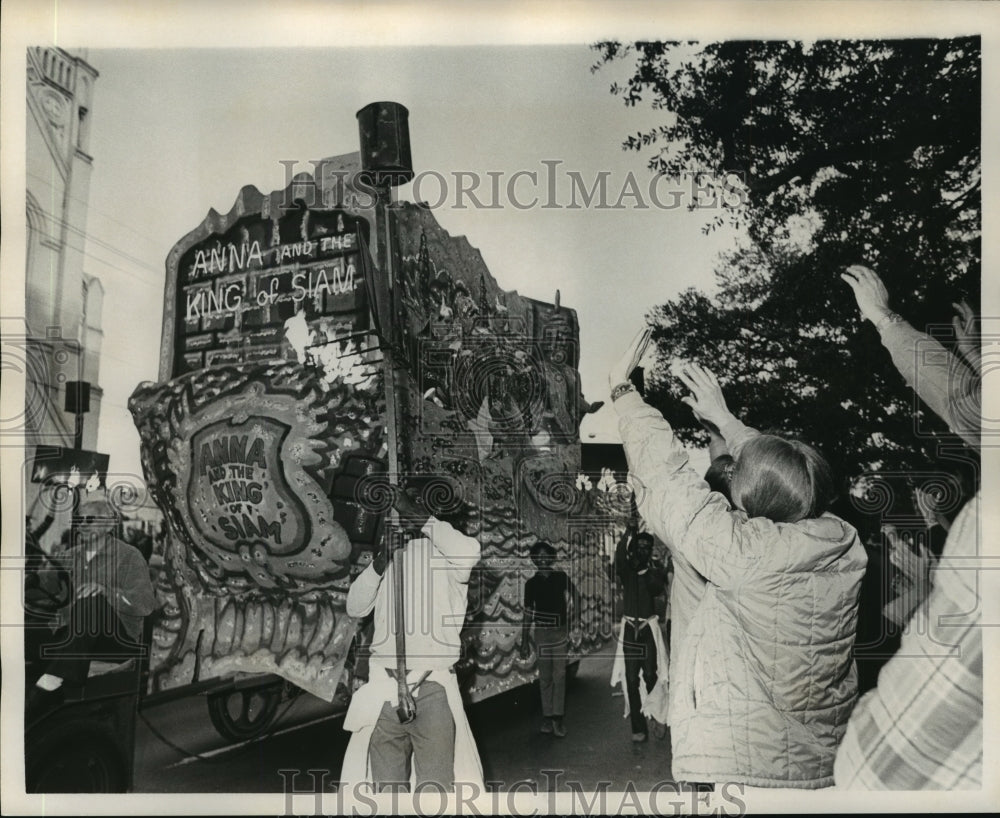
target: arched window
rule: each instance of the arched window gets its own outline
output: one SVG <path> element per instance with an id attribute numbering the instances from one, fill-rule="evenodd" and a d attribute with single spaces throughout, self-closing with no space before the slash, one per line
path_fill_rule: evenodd
<path id="1" fill-rule="evenodd" d="M 87 120 L 88 108 L 80 106 L 78 110 L 78 120 L 77 147 L 86 152 L 87 150 L 87 131 L 89 127 L 89 121 Z"/>

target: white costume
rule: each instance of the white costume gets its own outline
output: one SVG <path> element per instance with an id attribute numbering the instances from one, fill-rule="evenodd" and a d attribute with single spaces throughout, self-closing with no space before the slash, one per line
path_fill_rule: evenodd
<path id="1" fill-rule="evenodd" d="M 669 691 L 668 657 L 658 618 L 655 614 L 646 620 L 645 626 L 650 628 L 656 648 L 657 658 L 657 681 L 651 691 L 647 692 L 643 671 L 639 671 L 641 683 L 639 689 L 642 705 L 642 713 L 662 724 L 668 724 Z M 617 645 L 610 683 L 612 687 L 620 684 L 623 691 L 626 687 L 624 648 L 624 632 L 626 621 L 623 617 L 620 625 Z M 624 696 L 624 718 L 630 715 L 628 696 Z"/>
<path id="2" fill-rule="evenodd" d="M 478 752 L 465 713 L 457 680 L 451 669 L 461 656 L 461 634 L 467 607 L 467 586 L 472 569 L 480 558 L 480 544 L 431 516 L 421 531 L 422 536 L 412 540 L 403 548 L 405 648 L 409 683 L 420 680 L 438 682 L 444 689 L 455 726 L 454 781 L 474 784 L 484 792 L 483 772 Z M 347 597 L 347 614 L 358 618 L 374 610 L 375 626 L 370 664 L 370 681 L 354 693 L 343 726 L 352 733 L 341 772 L 341 785 L 372 784 L 368 750 L 372 734 L 384 703 L 398 704 L 397 682 L 386 671 L 396 669 L 395 628 L 390 626 L 393 612 L 392 595 L 394 566 L 390 563 L 382 577 L 370 566 L 353 581 Z"/>

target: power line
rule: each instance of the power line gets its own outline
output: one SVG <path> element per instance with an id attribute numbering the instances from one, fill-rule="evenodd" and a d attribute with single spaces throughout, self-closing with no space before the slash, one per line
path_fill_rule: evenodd
<path id="1" fill-rule="evenodd" d="M 66 194 L 66 198 L 82 203 L 87 207 L 88 213 L 93 212 L 125 228 L 137 236 L 152 244 L 158 243 L 155 239 L 139 231 L 133 227 L 115 218 L 106 212 L 92 207 L 90 201 L 81 197 Z M 27 175 L 48 183 L 49 180 L 39 174 L 28 172 Z"/>
<path id="2" fill-rule="evenodd" d="M 156 280 L 149 277 L 142 276 L 137 273 L 119 266 L 87 250 L 83 247 L 72 248 L 92 260 L 118 271 L 136 280 L 145 285 L 159 289 L 163 287 L 163 279 Z M 130 256 L 115 249 L 111 245 L 107 245 L 108 249 L 120 256 L 131 260 Z M 61 220 L 42 210 L 43 215 L 49 216 L 56 225 L 61 224 Z M 86 234 L 71 226 L 67 226 L 72 231 L 88 239 Z M 146 269 L 154 269 L 143 264 Z M 94 242 L 101 246 L 100 241 Z"/>
<path id="3" fill-rule="evenodd" d="M 85 231 L 45 209 L 39 208 L 40 213 L 53 224 L 85 239 L 139 266 L 157 275 L 161 272 L 159 268 L 154 267 L 143 260 L 124 251 L 109 242 L 102 239 L 92 233 Z"/>
<path id="4" fill-rule="evenodd" d="M 126 258 L 134 263 L 147 269 L 153 272 L 159 272 L 159 269 L 149 264 L 145 261 L 126 252 L 96 235 L 92 232 L 88 232 L 46 210 L 39 208 L 42 214 L 48 217 L 53 223 L 87 239 L 93 240 L 97 244 L 105 246 L 113 252 Z"/>
<path id="5" fill-rule="evenodd" d="M 129 276 L 145 286 L 153 288 L 161 292 L 164 286 L 162 281 L 158 282 L 145 279 L 138 276 L 129 271 L 102 258 L 86 251 L 80 251 L 86 256 L 93 261 L 118 271 Z"/>

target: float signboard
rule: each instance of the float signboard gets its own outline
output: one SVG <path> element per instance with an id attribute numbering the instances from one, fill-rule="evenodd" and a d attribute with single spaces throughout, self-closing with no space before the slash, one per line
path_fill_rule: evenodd
<path id="1" fill-rule="evenodd" d="M 368 222 L 339 209 L 321 210 L 297 207 L 271 214 L 244 216 L 223 232 L 214 233 L 184 249 L 176 264 L 173 358 L 173 377 L 208 366 L 287 357 L 286 327 L 290 320 L 300 315 L 311 342 L 320 343 L 348 328 L 354 332 L 367 329 L 368 303 L 359 256 L 368 232 Z"/>
<path id="2" fill-rule="evenodd" d="M 327 700 L 351 686 L 344 673 L 360 624 L 345 612 L 350 581 L 370 562 L 391 497 L 390 482 L 403 486 L 433 514 L 480 541 L 483 555 L 469 583 L 469 607 L 463 634 L 462 690 L 473 701 L 533 680 L 538 656 L 519 652 L 524 584 L 533 571 L 527 552 L 538 540 L 550 541 L 580 594 L 570 634 L 570 652 L 579 655 L 593 650 L 612 634 L 607 553 L 629 510 L 601 507 L 606 498 L 580 486 L 579 420 L 593 408 L 581 394 L 577 318 L 573 309 L 503 290 L 466 238 L 449 236 L 426 206 L 397 202 L 378 212 L 326 200 L 322 178 L 266 194 L 244 187 L 230 213 L 210 215 L 169 254 L 159 383 L 140 385 L 130 400 L 149 489 L 171 530 L 151 657 L 152 693 L 240 674 L 275 674 Z M 388 440 L 383 349 L 393 343 L 397 440 Z M 318 190 L 320 205 L 301 200 L 296 187 Z M 396 446 L 399 474 L 387 475 L 389 446 Z"/>
<path id="3" fill-rule="evenodd" d="M 210 212 L 202 224 L 178 242 L 168 256 L 160 382 L 139 385 L 128 403 L 141 437 L 143 465 L 151 495 L 164 514 L 171 533 L 151 654 L 151 686 L 154 693 L 242 673 L 273 673 L 323 698 L 332 699 L 341 678 L 356 624 L 344 611 L 346 589 L 369 553 L 356 560 L 375 535 L 372 516 L 356 502 L 333 503 L 335 479 L 347 469 L 364 475 L 384 455 L 384 400 L 378 340 L 370 332 L 368 253 L 371 214 L 331 204 L 307 204 L 294 186 L 266 195 L 249 186 L 242 190 L 229 214 Z"/>

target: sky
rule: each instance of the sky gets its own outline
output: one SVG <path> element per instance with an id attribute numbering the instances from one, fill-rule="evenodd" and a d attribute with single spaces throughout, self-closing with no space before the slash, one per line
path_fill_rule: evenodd
<path id="1" fill-rule="evenodd" d="M 650 196 L 649 150 L 623 151 L 625 136 L 664 122 L 667 114 L 646 104 L 631 109 L 609 91 L 613 81 L 627 78 L 630 61 L 591 72 L 598 53 L 584 44 L 551 46 L 261 49 L 89 49 L 86 58 L 99 72 L 91 115 L 92 174 L 88 219 L 87 272 L 100 278 L 105 288 L 101 382 L 104 391 L 98 449 L 112 454 L 111 470 L 139 474 L 138 437 L 125 406 L 138 383 L 157 379 L 165 262 L 170 247 L 201 222 L 210 208 L 227 213 L 241 187 L 251 183 L 264 192 L 284 188 L 289 160 L 295 172 L 311 170 L 310 161 L 359 149 L 356 112 L 370 101 L 393 100 L 408 107 L 412 158 L 419 181 L 399 189 L 400 198 L 444 203 L 434 209 L 437 220 L 453 235 L 466 235 L 503 288 L 550 302 L 559 289 L 562 303 L 579 313 L 583 392 L 589 401 L 607 400 L 607 372 L 652 309 L 688 286 L 710 287 L 717 255 L 738 239 L 729 228 L 706 235 L 701 229 L 717 212 L 709 207 L 689 211 L 690 189 L 661 181 Z M 615 413 L 608 406 L 583 422 L 583 441 L 617 441 Z M 573 206 L 572 173 L 589 189 L 604 173 L 608 206 Z M 455 173 L 475 174 L 483 181 L 476 194 L 487 209 L 458 194 Z M 489 173 L 499 174 L 499 195 L 493 196 Z"/>

